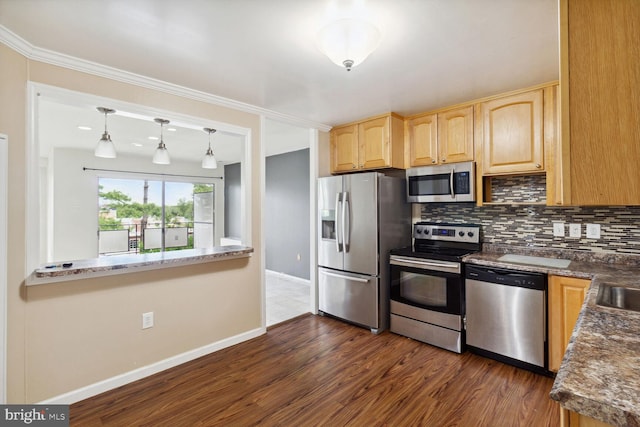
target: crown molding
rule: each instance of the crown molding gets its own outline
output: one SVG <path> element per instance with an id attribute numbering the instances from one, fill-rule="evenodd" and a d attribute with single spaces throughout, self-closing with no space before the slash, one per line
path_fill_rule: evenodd
<path id="1" fill-rule="evenodd" d="M 190 99 L 249 113 L 265 116 L 265 117 L 298 126 L 312 128 L 327 132 L 331 129 L 331 126 L 282 113 L 223 97 L 130 72 L 34 46 L 2 25 L 0 25 L 0 42 L 31 60 L 42 62 L 105 78 Z"/>

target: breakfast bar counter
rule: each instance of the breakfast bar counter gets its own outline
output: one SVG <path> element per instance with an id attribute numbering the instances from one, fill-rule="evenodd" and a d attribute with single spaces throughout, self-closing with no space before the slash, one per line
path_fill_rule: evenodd
<path id="1" fill-rule="evenodd" d="M 482 252 L 464 257 L 466 263 L 544 273 L 553 275 L 593 279 L 591 284 L 550 394 L 551 398 L 559 402 L 563 408 L 617 426 L 640 426 L 640 312 L 600 305 L 595 303 L 600 289 L 604 284 L 640 289 L 640 257 L 633 255 L 600 254 L 580 251 L 539 249 L 485 244 Z M 548 266 L 500 261 L 506 253 L 554 259 L 567 259 L 571 261 L 567 267 L 554 267 L 551 261 Z"/>

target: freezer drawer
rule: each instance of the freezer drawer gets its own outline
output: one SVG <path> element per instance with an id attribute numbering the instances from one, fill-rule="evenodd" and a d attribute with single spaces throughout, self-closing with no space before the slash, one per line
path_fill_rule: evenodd
<path id="1" fill-rule="evenodd" d="M 375 332 L 381 327 L 379 320 L 379 278 L 375 276 L 369 276 L 322 268 L 318 268 L 319 303 L 319 310 L 323 312 L 357 324 L 371 328 Z"/>

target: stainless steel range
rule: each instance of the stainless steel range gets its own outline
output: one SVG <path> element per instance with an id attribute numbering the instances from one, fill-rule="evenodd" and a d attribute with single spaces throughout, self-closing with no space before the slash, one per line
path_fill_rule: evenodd
<path id="1" fill-rule="evenodd" d="M 390 331 L 459 353 L 464 351 L 464 330 L 463 326 L 464 306 L 464 277 L 462 256 L 481 250 L 480 235 L 480 226 L 472 224 L 453 224 L 426 222 L 419 222 L 413 225 L 414 246 L 390 251 L 391 280 L 390 315 Z"/>

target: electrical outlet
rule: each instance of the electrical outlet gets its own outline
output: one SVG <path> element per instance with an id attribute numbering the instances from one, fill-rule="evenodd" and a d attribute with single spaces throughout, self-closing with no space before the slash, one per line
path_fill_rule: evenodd
<path id="1" fill-rule="evenodd" d="M 553 223 L 553 236 L 556 237 L 564 237 L 565 235 L 565 224 L 561 222 L 555 222 L 557 223 Z"/>
<path id="2" fill-rule="evenodd" d="M 570 224 L 569 227 L 569 236 L 573 238 L 580 238 L 581 236 L 581 224 Z"/>
<path id="3" fill-rule="evenodd" d="M 590 239 L 599 239 L 600 237 L 600 224 L 587 224 L 586 227 L 586 237 Z"/>
<path id="4" fill-rule="evenodd" d="M 152 312 L 142 313 L 142 329 L 145 329 L 150 328 L 154 326 L 154 313 Z"/>

